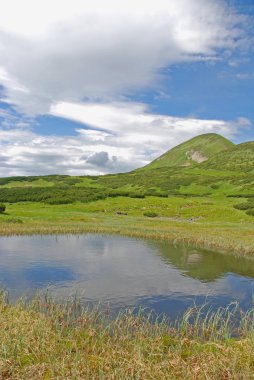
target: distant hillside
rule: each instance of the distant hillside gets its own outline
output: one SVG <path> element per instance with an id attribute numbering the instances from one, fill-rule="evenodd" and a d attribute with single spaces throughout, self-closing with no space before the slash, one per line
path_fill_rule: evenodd
<path id="1" fill-rule="evenodd" d="M 245 197 L 254 198 L 254 141 L 236 145 L 218 134 L 204 134 L 179 145 L 166 153 L 145 167 L 126 173 L 97 176 L 75 176 L 55 175 L 32 177 L 13 177 L 0 179 L 0 202 L 44 202 L 52 204 L 72 203 L 77 201 L 84 202 L 111 197 L 122 196 L 136 198 L 142 198 L 149 196 L 167 197 L 171 195 L 185 197 L 213 196 L 220 197 Z M 254 203 L 251 202 L 247 205 L 239 205 L 239 209 L 252 208 L 254 214 Z"/>
<path id="2" fill-rule="evenodd" d="M 221 152 L 216 155 L 212 156 L 207 162 L 202 165 L 205 168 L 219 169 L 237 171 L 250 171 L 254 170 L 254 142 L 247 142 L 235 146 L 231 149 L 227 151 Z"/>
<path id="3" fill-rule="evenodd" d="M 233 143 L 225 138 L 217 134 L 209 133 L 210 134 L 205 134 L 195 137 L 188 141 L 183 143 L 168 151 L 148 165 L 142 169 L 148 169 L 159 168 L 163 167 L 190 166 L 196 163 L 200 163 L 208 160 L 214 155 L 218 153 L 223 152 L 234 147 Z"/>

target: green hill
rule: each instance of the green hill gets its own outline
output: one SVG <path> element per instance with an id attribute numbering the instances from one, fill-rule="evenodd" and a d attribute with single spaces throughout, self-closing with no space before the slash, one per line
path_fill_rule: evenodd
<path id="1" fill-rule="evenodd" d="M 225 152 L 221 152 L 216 155 L 212 156 L 209 161 L 208 161 L 202 165 L 205 168 L 220 169 L 234 171 L 250 171 L 254 170 L 254 142 L 247 142 L 235 146 L 231 149 Z"/>
<path id="2" fill-rule="evenodd" d="M 254 141 L 236 145 L 218 134 L 205 134 L 196 137 L 175 147 L 145 167 L 126 173 L 97 176 L 76 176 L 54 175 L 35 177 L 13 177 L 0 179 L 0 202 L 23 202 L 30 201 L 56 204 L 71 203 L 77 201 L 86 202 L 109 197 L 125 196 L 135 198 L 143 198 L 151 195 L 160 197 L 177 196 L 195 197 L 202 196 L 240 196 L 254 197 Z"/>
<path id="3" fill-rule="evenodd" d="M 168 151 L 148 165 L 141 169 L 149 169 L 165 167 L 173 167 L 180 166 L 185 167 L 190 166 L 194 164 L 203 162 L 209 160 L 213 155 L 230 149 L 235 146 L 232 142 L 221 136 L 217 134 L 212 133 L 208 133 L 195 137 L 188 141 L 183 143 Z"/>
<path id="4" fill-rule="evenodd" d="M 78 176 L 56 175 L 0 178 L 0 202 L 6 206 L 5 212 L 0 213 L 0 235 L 46 233 L 100 232 L 125 234 L 132 236 L 168 239 L 175 242 L 185 242 L 194 246 L 232 252 L 254 254 L 253 231 L 254 203 L 254 141 L 236 145 L 216 134 L 205 134 L 197 137 L 175 147 L 147 166 L 128 173 L 111 174 L 102 176 Z M 187 274 L 199 279 L 199 271 L 190 263 L 187 269 Z M 202 280 L 213 278 L 213 268 L 211 267 Z M 206 255 L 206 262 L 214 267 L 213 258 Z M 184 266 L 175 258 L 170 258 L 176 266 Z M 239 268 L 239 274 L 243 273 L 247 268 Z M 232 261 L 232 268 L 237 267 L 238 263 Z M 220 267 L 223 274 L 223 264 L 219 262 Z"/>

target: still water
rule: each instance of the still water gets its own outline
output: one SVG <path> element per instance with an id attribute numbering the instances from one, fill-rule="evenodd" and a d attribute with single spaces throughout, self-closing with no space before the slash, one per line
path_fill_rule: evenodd
<path id="1" fill-rule="evenodd" d="M 142 307 L 148 310 L 154 309 L 156 313 L 166 313 L 171 319 L 180 315 L 192 304 L 202 305 L 205 301 L 211 307 L 227 306 L 231 301 L 238 301 L 243 309 L 248 309 L 253 305 L 254 282 L 254 263 L 253 259 L 241 258 L 197 249 L 175 246 L 168 243 L 149 240 L 139 240 L 125 237 L 94 234 L 79 235 L 12 237 L 0 237 L 0 286 L 9 291 L 10 298 L 13 300 L 23 295 L 30 297 L 38 290 L 43 291 L 47 289 L 59 300 L 77 294 L 84 303 L 109 304 L 113 312 L 123 308 L 135 308 Z"/>

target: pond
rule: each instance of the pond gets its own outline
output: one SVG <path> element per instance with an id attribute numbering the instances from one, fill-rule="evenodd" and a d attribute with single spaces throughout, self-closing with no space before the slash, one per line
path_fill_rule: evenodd
<path id="1" fill-rule="evenodd" d="M 11 301 L 22 296 L 32 297 L 37 290 L 43 291 L 47 289 L 58 300 L 65 299 L 76 294 L 80 297 L 82 303 L 108 305 L 112 311 L 116 312 L 123 308 L 144 308 L 148 311 L 153 310 L 157 313 L 164 313 L 173 319 L 181 315 L 189 306 L 206 304 L 210 307 L 226 306 L 231 302 L 237 301 L 243 309 L 249 309 L 253 303 L 254 279 L 254 262 L 251 258 L 238 257 L 191 248 L 175 246 L 166 242 L 96 234 L 79 235 L 4 237 L 0 237 L 0 286 L 8 291 Z"/>

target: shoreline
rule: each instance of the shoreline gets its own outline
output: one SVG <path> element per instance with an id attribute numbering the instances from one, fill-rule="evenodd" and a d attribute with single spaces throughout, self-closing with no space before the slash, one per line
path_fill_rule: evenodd
<path id="1" fill-rule="evenodd" d="M 240 201 L 232 198 L 213 198 L 203 197 L 192 199 L 187 199 L 175 197 L 165 198 L 148 197 L 144 199 L 132 199 L 124 197 L 118 197 L 86 203 L 76 203 L 64 205 L 49 205 L 45 203 L 26 202 L 20 203 L 6 204 L 6 214 L 0 214 L 0 236 L 28 235 L 100 233 L 122 235 L 137 238 L 164 240 L 177 244 L 184 244 L 194 247 L 213 251 L 241 256 L 245 255 L 254 257 L 254 217 L 234 208 L 235 202 Z M 148 212 L 156 213 L 156 217 L 150 217 L 144 216 Z"/>
<path id="2" fill-rule="evenodd" d="M 232 238 L 228 239 L 224 236 L 220 236 L 216 235 L 216 229 L 212 230 L 212 228 L 208 226 L 209 230 L 214 233 L 211 235 L 207 234 L 202 237 L 198 231 L 189 233 L 188 226 L 181 225 L 181 229 L 177 224 L 172 224 L 172 230 L 165 231 L 165 230 L 154 229 L 148 230 L 139 225 L 134 229 L 129 229 L 127 225 L 123 228 L 104 226 L 86 226 L 78 224 L 71 226 L 66 226 L 59 224 L 53 224 L 49 226 L 42 225 L 32 226 L 31 225 L 15 224 L 15 226 L 5 223 L 6 224 L 0 223 L 0 237 L 22 236 L 45 235 L 74 235 L 91 233 L 94 234 L 99 233 L 99 234 L 124 236 L 132 238 L 148 239 L 166 241 L 176 245 L 184 245 L 199 249 L 203 249 L 224 254 L 232 254 L 236 256 L 243 256 L 254 257 L 254 246 L 244 245 L 244 242 L 238 240 L 234 243 Z M 202 229 L 202 225 L 196 227 Z"/>

